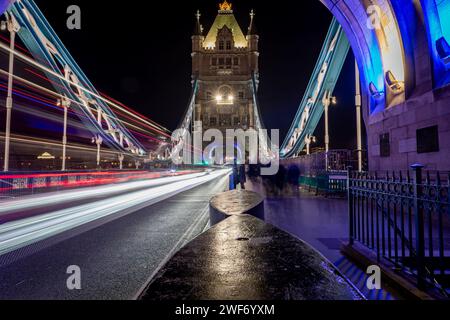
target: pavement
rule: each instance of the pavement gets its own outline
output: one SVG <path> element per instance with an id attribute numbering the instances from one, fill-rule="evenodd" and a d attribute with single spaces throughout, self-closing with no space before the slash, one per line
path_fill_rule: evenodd
<path id="1" fill-rule="evenodd" d="M 361 294 L 347 281 L 342 276 L 333 265 L 309 245 L 293 236 L 253 216 L 246 214 L 231 216 L 198 237 L 180 250 L 158 274 L 142 296 L 142 300 L 159 301 L 182 301 L 204 300 L 209 301 L 224 300 L 253 301 L 276 300 L 363 300 Z"/>
<path id="2" fill-rule="evenodd" d="M 60 300 L 81 299 L 99 299 L 103 300 L 122 299 L 133 299 L 156 273 L 175 252 L 203 231 L 208 223 L 208 207 L 210 198 L 217 193 L 224 191 L 228 185 L 228 177 L 222 176 L 212 181 L 205 183 L 190 190 L 178 194 L 164 201 L 148 206 L 82 233 L 32 253 L 0 267 L 0 299 L 56 299 Z M 69 266 L 78 266 L 81 271 L 81 290 L 69 290 L 66 283 L 70 275 L 67 271 Z"/>
<path id="3" fill-rule="evenodd" d="M 257 180 L 248 180 L 247 189 L 257 192 L 266 196 L 265 205 L 265 216 L 267 222 L 305 241 L 317 250 L 340 270 L 368 299 L 379 300 L 390 300 L 401 299 L 397 292 L 384 284 L 382 290 L 368 290 L 366 284 L 368 276 L 365 272 L 350 261 L 341 253 L 340 249 L 343 243 L 348 241 L 348 204 L 346 199 L 340 198 L 326 198 L 322 196 L 317 196 L 305 190 L 295 193 L 287 188 L 275 195 L 267 191 L 259 179 Z"/>

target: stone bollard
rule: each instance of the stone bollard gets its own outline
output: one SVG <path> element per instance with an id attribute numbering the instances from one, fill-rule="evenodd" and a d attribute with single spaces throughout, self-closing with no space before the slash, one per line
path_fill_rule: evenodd
<path id="1" fill-rule="evenodd" d="M 265 217 L 264 212 L 264 198 L 259 194 L 251 191 L 243 190 L 234 190 L 219 194 L 213 197 L 210 202 L 210 224 L 213 226 L 221 222 L 231 216 L 237 216 L 247 214 L 264 221 Z"/>

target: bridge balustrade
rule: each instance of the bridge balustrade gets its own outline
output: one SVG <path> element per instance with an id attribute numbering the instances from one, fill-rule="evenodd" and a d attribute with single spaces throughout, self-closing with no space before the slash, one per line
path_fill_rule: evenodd
<path id="1" fill-rule="evenodd" d="M 350 245 L 357 243 L 361 244 L 375 253 L 378 261 L 384 260 L 393 264 L 396 270 L 410 274 L 414 274 L 419 288 L 435 287 L 445 294 L 445 287 L 450 287 L 450 243 L 449 239 L 450 231 L 450 174 L 441 172 L 423 172 L 422 166 L 413 166 L 413 171 L 392 173 L 388 173 L 383 176 L 373 173 L 357 173 L 349 172 L 348 184 L 349 222 Z"/>

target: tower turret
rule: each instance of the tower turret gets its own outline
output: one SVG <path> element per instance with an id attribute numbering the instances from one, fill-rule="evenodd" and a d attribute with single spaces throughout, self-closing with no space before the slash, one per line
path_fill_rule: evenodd
<path id="1" fill-rule="evenodd" d="M 251 10 L 250 15 L 251 21 L 250 19 L 250 24 L 248 30 L 247 36 L 248 48 L 250 52 L 250 66 L 252 70 L 256 73 L 258 73 L 258 68 L 259 62 L 258 64 L 259 56 L 259 37 L 257 33 L 255 22 L 255 15 L 254 10 Z"/>
<path id="2" fill-rule="evenodd" d="M 197 12 L 195 16 L 196 18 L 196 22 L 193 35 L 192 36 L 192 54 L 193 64 L 192 62 L 193 70 L 193 76 L 196 76 L 199 72 L 199 70 L 201 62 L 201 58 L 200 53 L 202 49 L 203 45 L 204 38 L 203 33 L 203 28 L 201 24 L 200 19 L 201 15 L 199 10 L 197 10 Z"/>

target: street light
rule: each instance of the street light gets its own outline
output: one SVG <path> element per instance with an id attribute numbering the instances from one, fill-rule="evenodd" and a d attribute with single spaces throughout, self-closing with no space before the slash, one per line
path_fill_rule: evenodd
<path id="1" fill-rule="evenodd" d="M 307 152 L 307 155 L 310 155 L 310 146 L 312 143 L 316 143 L 317 140 L 316 137 L 309 134 L 305 139 L 306 148 Z"/>
<path id="2" fill-rule="evenodd" d="M 356 112 L 357 126 L 357 142 L 358 164 L 358 172 L 362 172 L 363 168 L 362 141 L 362 109 L 361 111 L 362 105 L 361 92 L 360 79 L 360 75 L 358 65 L 355 59 L 355 82 L 356 82 L 355 86 L 356 90 L 355 97 Z"/>
<path id="3" fill-rule="evenodd" d="M 7 93 L 6 108 L 6 115 L 5 138 L 5 146 L 4 167 L 4 171 L 9 172 L 10 145 L 11 125 L 11 116 L 13 104 L 12 92 L 13 86 L 14 60 L 15 39 L 16 33 L 21 29 L 19 24 L 13 15 L 9 13 L 5 13 L 6 21 L 2 21 L 0 25 L 0 29 L 4 31 L 8 30 L 10 34 L 10 43 L 9 64 L 8 87 Z"/>
<path id="4" fill-rule="evenodd" d="M 337 103 L 337 98 L 333 96 L 332 96 L 330 91 L 326 91 L 324 95 L 322 102 L 324 107 L 325 117 L 325 142 L 326 162 L 326 169 L 328 172 L 328 156 L 330 139 L 329 134 L 329 107 L 332 105 L 336 105 Z"/>
<path id="5" fill-rule="evenodd" d="M 66 97 L 64 96 L 63 98 L 58 100 L 57 104 L 58 106 L 62 106 L 64 109 L 64 115 L 63 136 L 62 142 L 63 146 L 62 165 L 62 171 L 66 171 L 66 159 L 67 139 L 67 129 L 68 113 L 68 109 L 70 106 L 70 100 Z"/>
<path id="6" fill-rule="evenodd" d="M 101 146 L 103 142 L 103 138 L 99 135 L 96 136 L 92 138 L 92 143 L 95 143 L 97 146 L 97 158 L 96 156 L 97 164 L 97 168 L 100 169 L 101 153 Z"/>
<path id="7" fill-rule="evenodd" d="M 119 162 L 120 170 L 124 169 L 123 168 L 123 162 L 125 158 L 123 154 L 119 154 L 118 158 Z"/>

